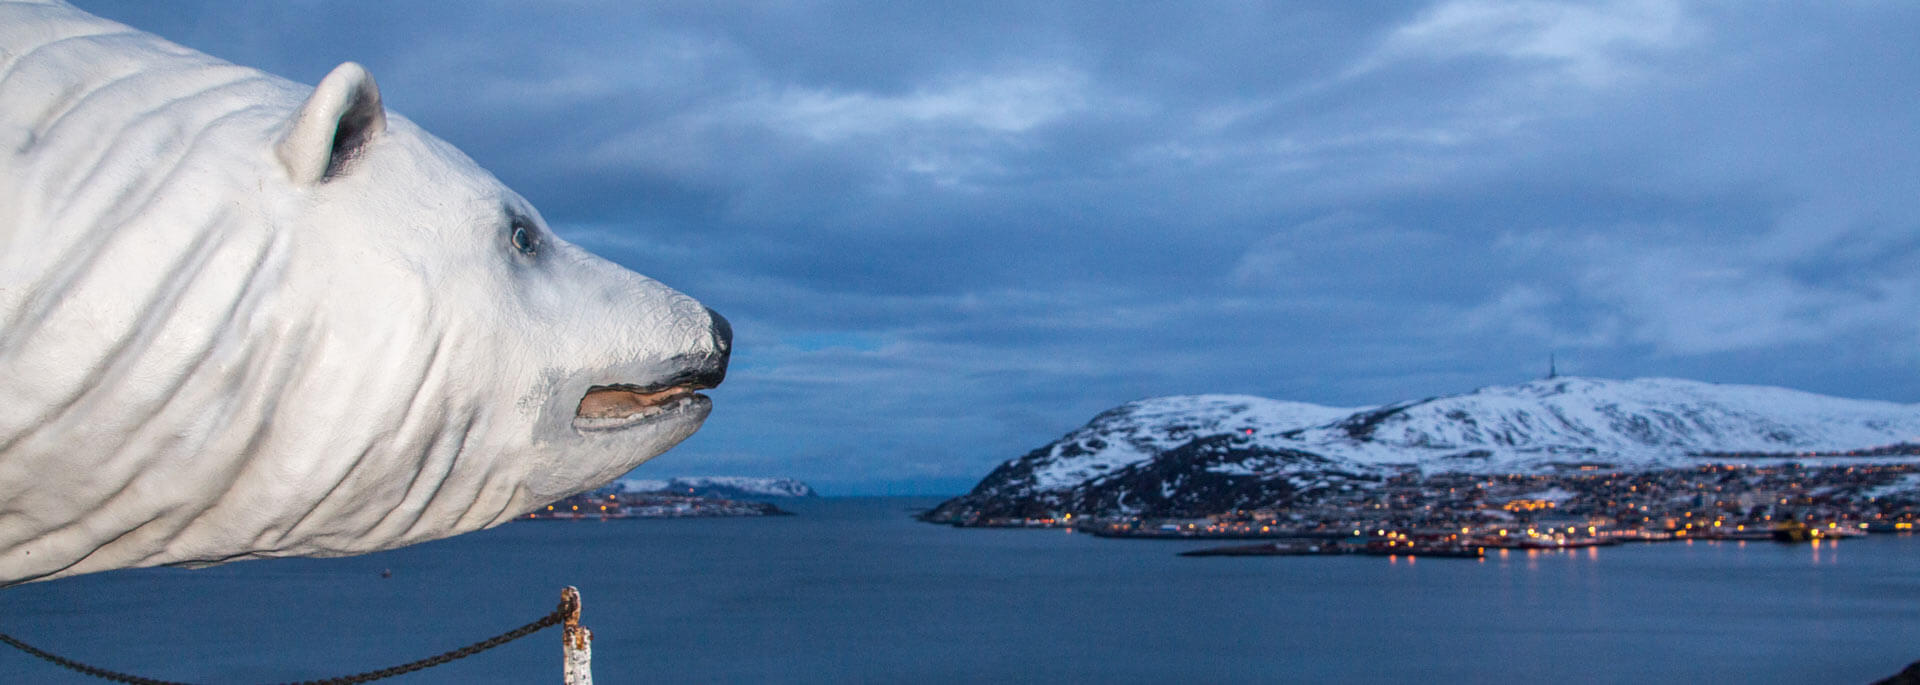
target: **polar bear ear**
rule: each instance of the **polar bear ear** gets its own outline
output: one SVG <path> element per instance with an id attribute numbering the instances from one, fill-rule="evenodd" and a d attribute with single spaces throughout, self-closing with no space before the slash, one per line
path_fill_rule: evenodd
<path id="1" fill-rule="evenodd" d="M 276 153 L 292 179 L 299 183 L 308 184 L 324 181 L 342 172 L 347 164 L 357 157 L 371 140 L 386 128 L 386 118 L 377 87 L 371 75 L 359 63 L 347 62 L 338 66 L 323 79 L 292 120 L 284 137 L 277 146 Z"/>

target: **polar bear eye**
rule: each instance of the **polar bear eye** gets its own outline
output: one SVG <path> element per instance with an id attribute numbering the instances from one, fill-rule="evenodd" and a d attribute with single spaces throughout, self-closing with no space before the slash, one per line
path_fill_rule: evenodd
<path id="1" fill-rule="evenodd" d="M 531 255 L 535 254 L 537 250 L 537 238 L 531 229 L 521 220 L 516 218 L 511 225 L 509 239 L 514 248 L 524 254 Z"/>

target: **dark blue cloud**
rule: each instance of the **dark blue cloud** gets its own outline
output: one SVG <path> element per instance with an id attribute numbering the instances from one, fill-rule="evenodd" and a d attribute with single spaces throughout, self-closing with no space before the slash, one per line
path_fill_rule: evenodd
<path id="1" fill-rule="evenodd" d="M 1122 401 L 1172 393 L 1241 392 L 1340 405 L 1380 403 L 1527 379 L 1557 352 L 1563 371 L 1608 376 L 1671 375 L 1912 402 L 1920 398 L 1920 146 L 1916 142 L 1920 9 L 1905 5 L 1536 4 L 1457 1 L 1410 5 L 913 4 L 341 3 L 87 1 L 82 6 L 232 60 L 310 83 L 343 59 L 368 64 L 393 108 L 456 144 L 532 200 L 564 236 L 703 299 L 735 321 L 739 359 L 708 428 L 644 470 L 651 475 L 742 473 L 796 475 L 835 491 L 950 490 Z"/>

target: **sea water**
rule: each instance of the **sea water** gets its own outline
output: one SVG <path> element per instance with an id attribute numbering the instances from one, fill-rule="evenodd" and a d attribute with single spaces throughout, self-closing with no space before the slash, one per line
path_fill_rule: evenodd
<path id="1" fill-rule="evenodd" d="M 797 517 L 516 523 L 466 536 L 358 558 L 254 561 L 196 570 L 144 568 L 0 589 L 0 631 L 77 660 L 154 678 L 217 683 L 270 682 L 331 677 L 403 663 L 505 631 L 551 611 L 564 585 L 581 588 L 597 683 L 986 683 L 1561 682 L 1866 683 L 1920 660 L 1920 537 L 1878 536 L 1820 544 L 1675 542 L 1553 552 L 1498 552 L 1484 559 L 1344 557 L 1182 558 L 1175 553 L 1209 543 L 1102 539 L 1058 530 L 956 529 L 915 522 L 909 516 L 932 499 L 824 499 L 783 502 Z M 559 633 L 550 629 L 495 650 L 416 674 L 396 682 L 559 682 Z M 0 683 L 94 682 L 0 645 Z"/>

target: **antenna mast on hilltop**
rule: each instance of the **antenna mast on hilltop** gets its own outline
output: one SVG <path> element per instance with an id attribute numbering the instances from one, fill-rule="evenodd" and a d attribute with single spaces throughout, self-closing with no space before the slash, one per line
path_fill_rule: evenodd
<path id="1" fill-rule="evenodd" d="M 1554 354 L 1550 352 L 1549 359 L 1549 371 L 1545 378 L 1552 379 L 1557 378 L 1557 373 L 1556 362 Z"/>

